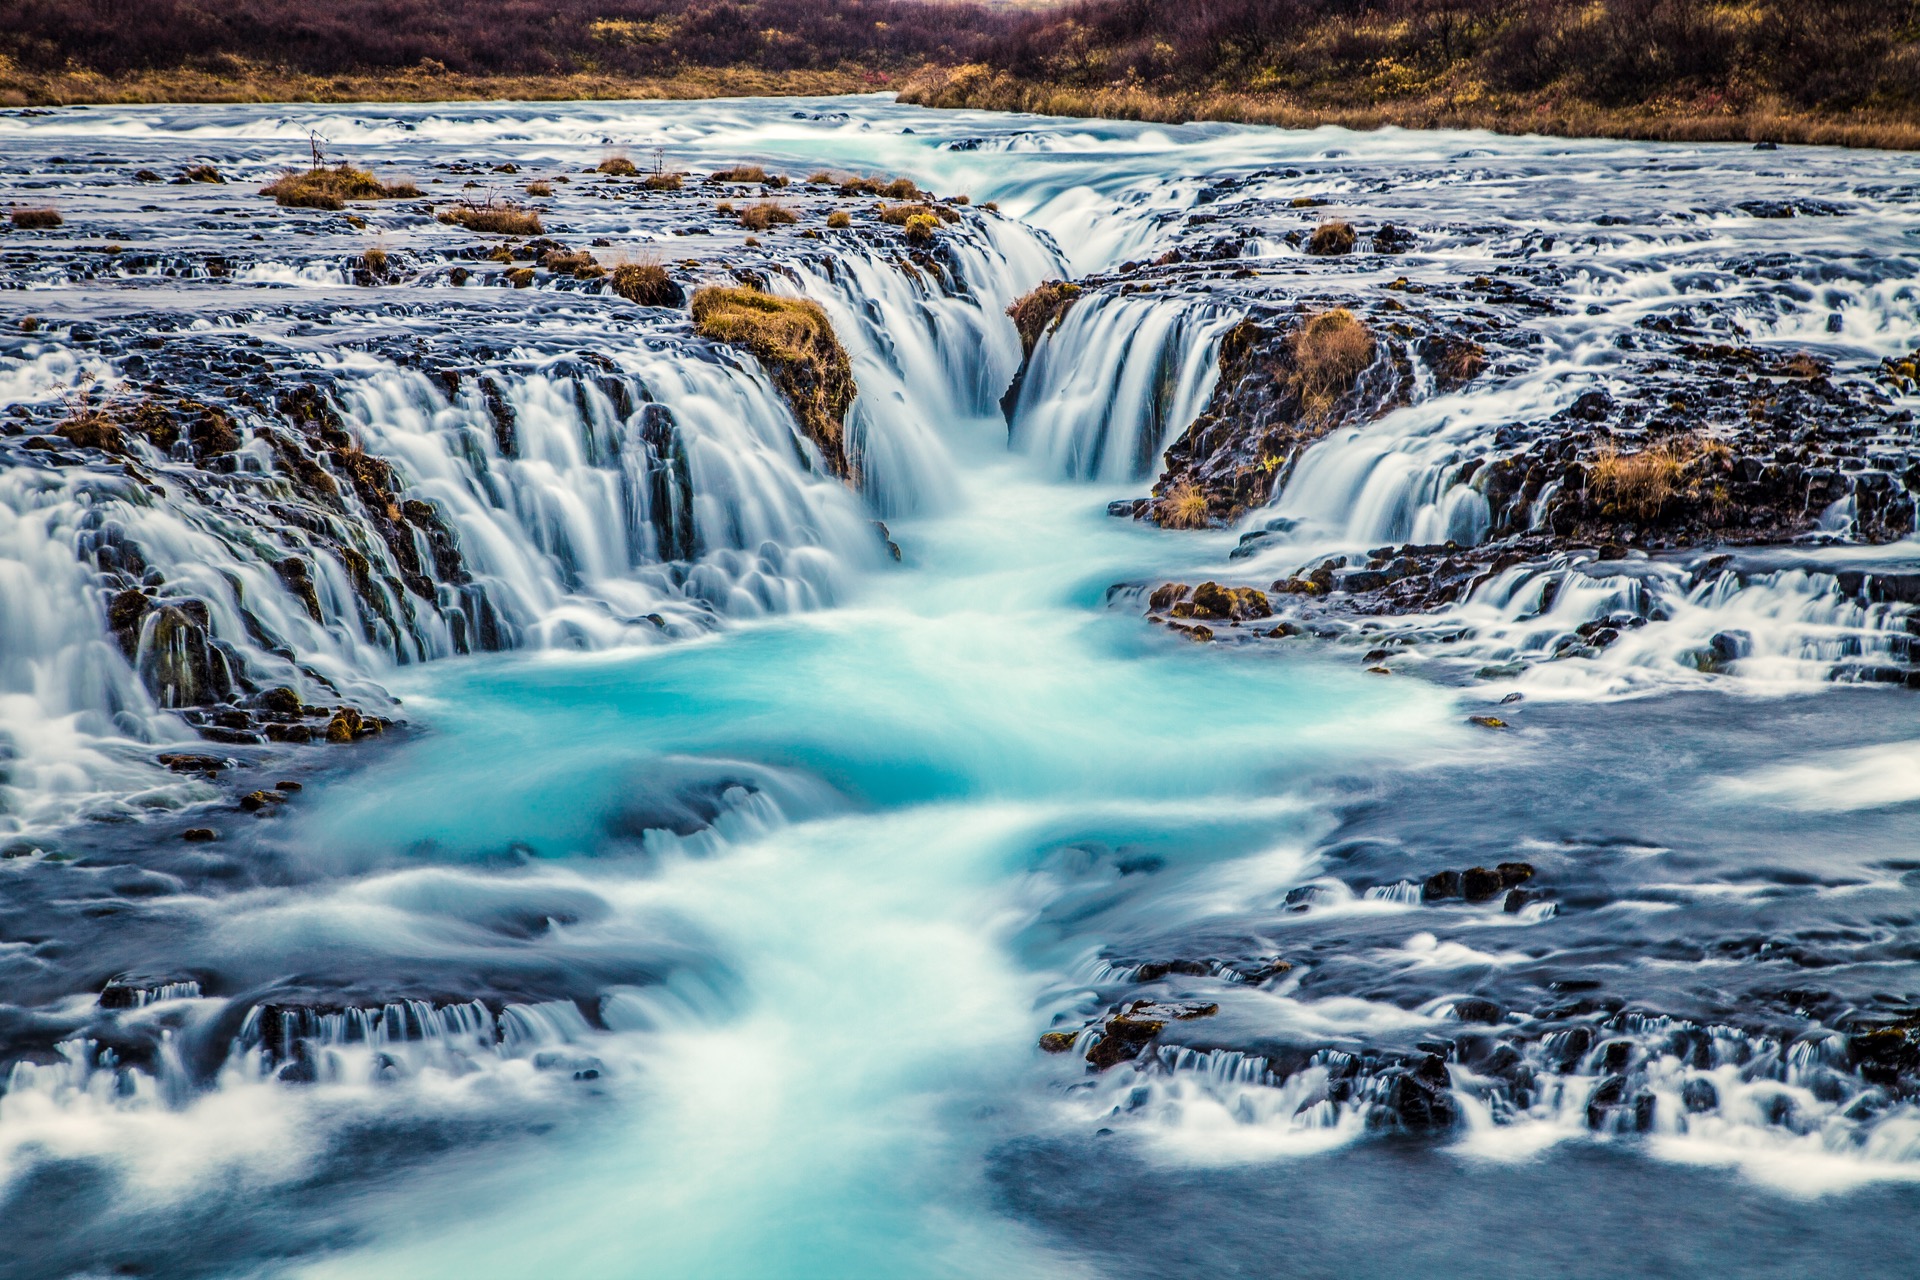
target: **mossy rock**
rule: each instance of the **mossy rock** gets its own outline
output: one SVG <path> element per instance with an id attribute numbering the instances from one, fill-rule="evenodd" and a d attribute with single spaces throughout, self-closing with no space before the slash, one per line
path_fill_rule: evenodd
<path id="1" fill-rule="evenodd" d="M 714 286 L 695 292 L 691 306 L 696 332 L 707 339 L 748 350 L 759 361 L 788 400 L 803 431 L 815 443 L 833 474 L 858 485 L 858 465 L 845 448 L 845 419 L 857 392 L 849 357 L 834 332 L 825 311 L 812 301 L 774 296 L 755 289 Z"/>

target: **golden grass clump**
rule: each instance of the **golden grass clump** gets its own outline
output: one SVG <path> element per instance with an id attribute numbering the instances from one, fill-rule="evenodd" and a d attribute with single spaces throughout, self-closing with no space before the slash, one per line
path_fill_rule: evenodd
<path id="1" fill-rule="evenodd" d="M 530 287 L 533 283 L 535 278 L 535 270 L 529 266 L 511 270 L 506 273 L 508 281 L 517 289 Z"/>
<path id="2" fill-rule="evenodd" d="M 613 293 L 637 305 L 655 307 L 679 307 L 684 301 L 684 292 L 672 279 L 664 267 L 656 262 L 622 263 L 614 268 L 610 282 Z"/>
<path id="3" fill-rule="evenodd" d="M 651 191 L 675 192 L 681 190 L 683 183 L 683 175 L 679 173 L 662 172 L 650 174 L 643 183 L 644 188 Z"/>
<path id="4" fill-rule="evenodd" d="M 1356 243 L 1356 233 L 1351 224 L 1343 221 L 1329 221 L 1318 226 L 1310 238 L 1306 251 L 1311 256 L 1341 256 L 1351 253 Z"/>
<path id="5" fill-rule="evenodd" d="M 227 181 L 212 164 L 201 164 L 187 167 L 173 182 L 177 185 L 184 185 L 197 183 L 208 184 L 223 184 Z"/>
<path id="6" fill-rule="evenodd" d="M 773 296 L 753 289 L 717 286 L 699 289 L 691 299 L 695 332 L 712 341 L 744 348 L 755 356 L 791 404 L 801 428 L 815 442 L 833 473 L 858 484 L 857 467 L 845 450 L 844 424 L 857 390 L 848 355 L 833 331 L 825 311 L 813 301 Z"/>
<path id="7" fill-rule="evenodd" d="M 1349 389 L 1374 358 L 1376 344 L 1372 333 L 1360 319 L 1346 308 L 1335 308 L 1312 316 L 1293 336 L 1292 344 L 1298 390 L 1304 403 L 1316 411 L 1324 412 L 1337 397 Z"/>
<path id="8" fill-rule="evenodd" d="M 850 214 L 845 210 L 834 210 L 827 216 L 826 225 L 831 229 L 845 229 L 850 227 L 852 222 Z"/>
<path id="9" fill-rule="evenodd" d="M 932 245 L 935 240 L 935 234 L 939 225 L 938 219 L 930 213 L 918 213 L 909 217 L 904 225 L 905 237 L 912 244 L 923 247 Z"/>
<path id="10" fill-rule="evenodd" d="M 1588 493 L 1605 511 L 1644 520 L 1656 517 L 1674 495 L 1687 461 L 1685 448 L 1664 442 L 1635 453 L 1622 453 L 1612 444 L 1603 447 L 1589 466 Z"/>
<path id="11" fill-rule="evenodd" d="M 64 223 L 64 218 L 58 211 L 50 207 L 15 208 L 10 211 L 10 222 L 15 229 L 22 230 L 47 229 L 57 228 Z"/>
<path id="12" fill-rule="evenodd" d="M 376 277 L 385 276 L 389 266 L 389 255 L 384 249 L 376 246 L 368 249 L 362 254 L 362 264 L 369 274 Z"/>
<path id="13" fill-rule="evenodd" d="M 749 206 L 739 211 L 738 216 L 741 225 L 752 231 L 763 231 L 772 226 L 798 223 L 798 216 L 788 208 L 776 202 L 766 201 Z"/>
<path id="14" fill-rule="evenodd" d="M 881 221 L 893 225 L 905 226 L 915 216 L 925 216 L 942 223 L 957 223 L 961 216 L 957 211 L 947 206 L 920 202 L 892 205 L 880 204 L 876 212 Z"/>
<path id="15" fill-rule="evenodd" d="M 592 279 L 605 275 L 605 270 L 597 261 L 591 252 L 585 251 L 566 252 L 562 251 L 549 251 L 542 260 L 542 266 L 551 273 L 571 275 L 581 279 Z"/>
<path id="16" fill-rule="evenodd" d="M 873 195 L 897 201 L 912 201 L 930 197 L 931 193 L 919 188 L 915 182 L 906 178 L 896 178 L 885 180 L 868 177 L 853 177 L 841 182 L 838 193 L 844 196 Z"/>
<path id="17" fill-rule="evenodd" d="M 461 204 L 441 212 L 436 216 L 440 222 L 461 227 L 476 233 L 521 236 L 542 234 L 543 226 L 536 212 L 515 206 L 503 204 L 471 205 Z"/>
<path id="18" fill-rule="evenodd" d="M 1153 512 L 1155 522 L 1162 527 L 1176 529 L 1198 529 L 1207 527 L 1212 523 L 1208 498 L 1204 491 L 1192 481 L 1184 479 L 1175 484 L 1167 494 L 1155 500 Z"/>
<path id="19" fill-rule="evenodd" d="M 708 182 L 715 183 L 758 184 L 778 187 L 786 185 L 786 179 L 777 175 L 769 175 L 761 165 L 741 165 L 722 170 L 716 171 L 709 175 Z"/>
<path id="20" fill-rule="evenodd" d="M 602 160 L 595 170 L 600 173 L 621 177 L 629 177 L 638 174 L 637 167 L 632 160 L 624 156 L 615 155 Z"/>
<path id="21" fill-rule="evenodd" d="M 346 201 L 415 198 L 421 195 L 420 189 L 409 183 L 383 184 L 369 172 L 343 163 L 334 168 L 316 167 L 303 173 L 289 173 L 260 190 L 262 195 L 271 195 L 279 205 L 337 211 L 344 208 Z"/>
<path id="22" fill-rule="evenodd" d="M 1052 326 L 1057 326 L 1082 291 L 1081 286 L 1070 282 L 1055 280 L 1044 282 L 1015 301 L 1007 310 L 1007 314 L 1014 322 L 1025 354 L 1030 356 L 1041 336 Z"/>
<path id="23" fill-rule="evenodd" d="M 531 181 L 525 187 L 526 194 L 531 197 L 551 197 L 553 193 L 553 187 L 551 183 L 544 181 Z"/>

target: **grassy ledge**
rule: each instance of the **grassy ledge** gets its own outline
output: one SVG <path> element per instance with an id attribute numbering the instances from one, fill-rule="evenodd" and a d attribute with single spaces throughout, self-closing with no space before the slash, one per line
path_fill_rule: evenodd
<path id="1" fill-rule="evenodd" d="M 755 356 L 791 404 L 799 424 L 820 451 L 834 474 L 858 486 L 858 467 L 845 448 L 845 418 L 857 391 L 848 355 L 835 334 L 824 310 L 812 301 L 773 296 L 753 289 L 715 286 L 700 289 L 692 296 L 691 309 L 696 332 L 709 340 L 742 348 Z"/>

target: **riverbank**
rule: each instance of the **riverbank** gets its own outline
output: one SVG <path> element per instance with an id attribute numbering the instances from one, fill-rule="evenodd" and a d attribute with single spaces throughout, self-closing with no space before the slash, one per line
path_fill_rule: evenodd
<path id="1" fill-rule="evenodd" d="M 821 96 L 885 90 L 900 81 L 890 72 L 856 69 L 774 71 L 751 67 L 693 69 L 662 77 L 636 77 L 586 72 L 562 75 L 470 74 L 423 66 L 321 75 L 236 61 L 220 72 L 184 67 L 110 75 L 80 67 L 49 73 L 30 73 L 0 64 L 0 106 L 23 108 L 105 104 L 300 103 L 499 101 L 694 100 L 726 97 Z"/>
<path id="2" fill-rule="evenodd" d="M 925 69 L 904 80 L 898 96 L 902 102 L 934 108 L 984 110 L 1086 118 L 1182 123 L 1211 121 L 1304 130 L 1329 126 L 1351 129 L 1485 130 L 1500 134 L 1674 142 L 1761 142 L 1901 150 L 1920 150 L 1920 119 L 1890 113 L 1831 114 L 1796 110 L 1778 103 L 1731 110 L 1712 104 L 1656 101 L 1635 107 L 1611 109 L 1583 103 L 1568 104 L 1549 95 L 1428 95 L 1381 101 L 1315 103 L 1290 95 L 1224 91 L 1171 91 L 1132 86 L 1084 88 L 1019 78 L 981 65 Z"/>

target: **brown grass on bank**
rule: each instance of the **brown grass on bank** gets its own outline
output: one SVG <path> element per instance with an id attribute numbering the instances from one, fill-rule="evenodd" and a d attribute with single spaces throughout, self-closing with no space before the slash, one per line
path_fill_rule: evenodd
<path id="1" fill-rule="evenodd" d="M 65 219 L 58 211 L 50 207 L 16 208 L 11 210 L 9 216 L 11 224 L 15 229 L 22 230 L 51 229 L 63 225 Z"/>
<path id="2" fill-rule="evenodd" d="M 630 158 L 620 155 L 614 155 L 602 160 L 597 167 L 597 172 L 609 175 L 623 177 L 635 176 L 638 172 L 637 167 Z"/>
<path id="3" fill-rule="evenodd" d="M 834 333 L 824 309 L 808 300 L 777 297 L 753 289 L 713 286 L 695 292 L 691 305 L 696 332 L 712 341 L 742 347 L 754 355 L 788 399 L 803 430 L 815 442 L 833 473 L 858 484 L 857 466 L 845 449 L 845 418 L 856 393 L 849 357 Z"/>
<path id="4" fill-rule="evenodd" d="M 954 68 L 930 68 L 910 77 L 898 96 L 901 102 L 936 108 L 990 110 L 1076 117 L 1168 122 L 1216 121 L 1303 130 L 1332 126 L 1364 131 L 1388 127 L 1415 129 L 1483 129 L 1498 133 L 1693 143 L 1726 142 L 1819 145 L 1892 150 L 1920 150 L 1920 118 L 1911 113 L 1861 108 L 1841 113 L 1799 108 L 1776 100 L 1764 100 L 1736 110 L 1714 102 L 1692 107 L 1686 101 L 1656 100 L 1640 106 L 1606 107 L 1545 95 L 1434 94 L 1384 100 L 1315 103 L 1285 94 L 1222 90 L 1153 90 L 1137 87 L 1080 88 L 1018 78 L 977 64 Z"/>
<path id="5" fill-rule="evenodd" d="M 541 101 L 608 100 L 694 100 L 721 97 L 838 95 L 890 87 L 898 81 L 890 72 L 852 69 L 771 69 L 747 65 L 724 67 L 689 66 L 669 74 L 636 77 L 610 73 L 538 74 L 433 71 L 421 66 L 330 74 L 310 74 L 275 66 L 241 63 L 220 73 L 192 67 L 101 72 L 74 66 L 55 71 L 35 71 L 0 63 L 0 106 L 52 106 L 89 103 L 418 102 L 492 100 Z"/>
<path id="6" fill-rule="evenodd" d="M 1046 281 L 1018 299 L 1007 310 L 1007 314 L 1014 322 L 1025 354 L 1030 357 L 1040 338 L 1050 327 L 1057 326 L 1082 291 L 1082 287 L 1069 281 Z"/>
<path id="7" fill-rule="evenodd" d="M 411 183 L 383 184 L 368 172 L 343 163 L 334 168 L 316 167 L 303 173 L 289 173 L 260 190 L 261 194 L 271 196 L 282 206 L 337 210 L 343 209 L 347 201 L 418 198 L 422 192 Z"/>
<path id="8" fill-rule="evenodd" d="M 1376 348 L 1375 339 L 1364 323 L 1346 308 L 1335 308 L 1312 316 L 1293 336 L 1292 345 L 1297 383 L 1302 400 L 1312 411 L 1325 412 L 1336 398 L 1348 390 L 1372 362 Z"/>
<path id="9" fill-rule="evenodd" d="M 776 202 L 767 201 L 755 204 L 740 210 L 737 216 L 741 225 L 751 231 L 764 231 L 775 225 L 785 225 L 797 223 L 799 218 L 792 210 Z"/>
<path id="10" fill-rule="evenodd" d="M 437 213 L 437 221 L 478 233 L 523 236 L 542 234 L 544 228 L 536 212 L 513 205 L 492 203 L 484 205 L 461 204 Z"/>

